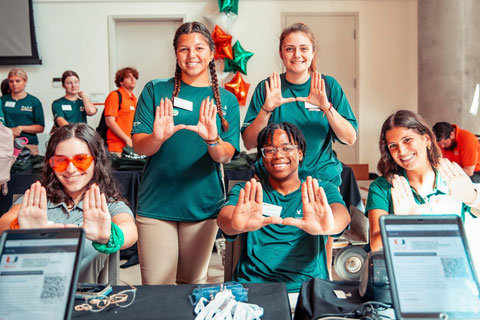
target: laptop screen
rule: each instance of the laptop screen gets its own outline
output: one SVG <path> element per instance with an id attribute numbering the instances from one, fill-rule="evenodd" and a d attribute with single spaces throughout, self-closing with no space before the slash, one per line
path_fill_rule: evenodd
<path id="1" fill-rule="evenodd" d="M 0 319 L 34 319 L 34 317 L 48 319 L 63 319 L 68 318 L 71 312 L 73 295 L 78 276 L 77 267 L 83 241 L 83 231 L 79 229 L 45 229 L 41 230 L 24 230 L 8 231 L 3 235 L 0 250 Z"/>
<path id="2" fill-rule="evenodd" d="M 388 274 L 391 282 L 392 298 L 398 319 L 434 318 L 441 319 L 467 319 L 480 318 L 480 297 L 479 286 L 470 257 L 461 220 L 455 216 L 406 216 L 401 217 L 392 215 L 381 217 L 381 228 Z"/>

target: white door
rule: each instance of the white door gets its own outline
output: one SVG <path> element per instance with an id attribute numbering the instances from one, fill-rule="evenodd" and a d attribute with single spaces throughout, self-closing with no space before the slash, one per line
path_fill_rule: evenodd
<path id="1" fill-rule="evenodd" d="M 317 51 L 317 67 L 319 72 L 332 76 L 340 83 L 347 97 L 351 107 L 358 121 L 359 117 L 358 107 L 357 103 L 358 99 L 358 87 L 356 79 L 358 79 L 358 49 L 356 36 L 357 22 L 357 13 L 284 13 L 282 21 L 283 28 L 297 22 L 302 22 L 309 26 L 315 34 Z M 334 148 L 336 150 L 339 160 L 345 163 L 357 163 L 359 159 L 358 137 L 357 142 L 352 146 L 343 145 L 339 143 L 335 143 Z"/>
<path id="2" fill-rule="evenodd" d="M 110 57 L 111 65 L 110 69 L 111 77 L 111 90 L 115 90 L 114 75 L 117 70 L 129 66 L 133 66 L 139 71 L 139 77 L 134 93 L 138 98 L 146 83 L 153 79 L 174 77 L 175 68 L 175 56 L 173 46 L 173 40 L 176 29 L 183 23 L 185 17 L 143 17 L 139 16 L 127 17 L 124 16 L 120 17 L 113 17 L 113 29 L 111 43 Z"/>

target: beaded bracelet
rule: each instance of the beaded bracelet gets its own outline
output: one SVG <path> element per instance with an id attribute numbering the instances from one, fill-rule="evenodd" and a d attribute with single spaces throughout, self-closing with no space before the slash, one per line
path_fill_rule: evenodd
<path id="1" fill-rule="evenodd" d="M 123 232 L 117 225 L 112 222 L 111 223 L 111 234 L 109 240 L 107 244 L 103 244 L 96 241 L 92 241 L 92 244 L 94 248 L 98 251 L 106 254 L 110 254 L 115 252 L 119 250 L 122 246 L 124 243 L 124 236 Z"/>
<path id="2" fill-rule="evenodd" d="M 211 140 L 204 140 L 208 147 L 213 147 L 219 144 L 220 138 L 217 134 L 217 137 L 215 139 Z"/>

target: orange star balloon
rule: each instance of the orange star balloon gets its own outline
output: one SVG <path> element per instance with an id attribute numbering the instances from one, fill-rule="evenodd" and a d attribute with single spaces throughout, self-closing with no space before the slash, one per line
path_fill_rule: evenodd
<path id="1" fill-rule="evenodd" d="M 215 54 L 214 58 L 217 59 L 224 58 L 233 59 L 233 52 L 231 44 L 232 36 L 226 33 L 217 25 L 216 25 L 213 31 L 212 36 L 215 46 Z"/>
<path id="2" fill-rule="evenodd" d="M 229 82 L 225 84 L 225 88 L 231 92 L 235 95 L 239 103 L 239 105 L 245 106 L 248 92 L 250 85 L 249 83 L 246 83 L 240 73 L 240 72 L 237 71 L 235 75 L 230 82 Z"/>

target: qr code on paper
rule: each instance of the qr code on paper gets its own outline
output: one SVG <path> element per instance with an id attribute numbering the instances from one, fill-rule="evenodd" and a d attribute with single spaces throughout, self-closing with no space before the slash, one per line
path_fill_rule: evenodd
<path id="1" fill-rule="evenodd" d="M 41 299 L 55 299 L 62 298 L 64 295 L 66 291 L 66 286 L 65 281 L 66 283 L 67 277 L 65 276 L 47 276 L 44 278 L 44 282 L 42 291 L 41 295 Z"/>
<path id="2" fill-rule="evenodd" d="M 457 258 L 445 257 L 440 259 L 442 260 L 441 261 L 444 273 L 446 278 L 462 278 L 467 277 L 467 272 L 466 267 L 464 261 L 465 260 L 461 258 Z"/>

